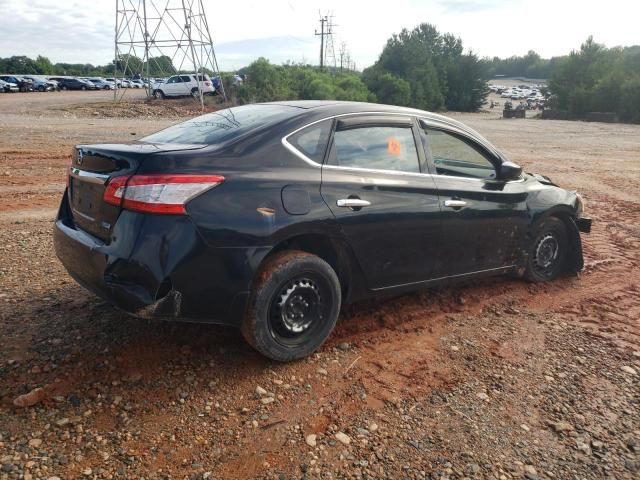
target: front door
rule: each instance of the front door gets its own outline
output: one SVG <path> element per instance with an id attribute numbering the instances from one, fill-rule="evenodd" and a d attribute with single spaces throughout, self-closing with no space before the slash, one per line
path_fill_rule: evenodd
<path id="1" fill-rule="evenodd" d="M 424 281 L 431 275 L 440 235 L 439 202 L 435 184 L 432 177 L 421 173 L 421 163 L 425 160 L 424 153 L 416 147 L 417 134 L 412 117 L 386 116 L 351 116 L 337 121 L 322 173 L 321 195 L 335 216 L 361 267 L 370 289 L 380 289 Z"/>
<path id="2" fill-rule="evenodd" d="M 434 271 L 434 277 L 443 277 L 504 268 L 515 265 L 518 259 L 519 248 L 526 234 L 528 222 L 525 184 L 520 180 L 507 182 L 497 179 L 496 169 L 500 162 L 474 141 L 456 133 L 434 128 L 425 128 L 427 152 L 440 198 L 442 210 L 442 242 L 437 264 Z"/>

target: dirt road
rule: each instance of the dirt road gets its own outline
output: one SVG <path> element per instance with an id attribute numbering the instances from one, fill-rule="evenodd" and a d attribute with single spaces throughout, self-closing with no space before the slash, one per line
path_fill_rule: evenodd
<path id="1" fill-rule="evenodd" d="M 0 95 L 0 479 L 135 478 L 241 479 L 248 478 L 549 478 L 562 479 L 639 478 L 640 472 L 640 188 L 640 126 L 532 120 L 500 120 L 496 112 L 455 116 L 486 136 L 528 171 L 545 173 L 564 186 L 582 191 L 594 223 L 593 233 L 583 236 L 587 266 L 579 278 L 565 278 L 542 286 L 504 278 L 348 307 L 327 345 L 308 360 L 285 365 L 269 362 L 246 346 L 236 331 L 218 327 L 141 321 L 122 314 L 73 283 L 54 256 L 51 242 L 51 223 L 65 183 L 65 170 L 73 143 L 127 140 L 173 123 L 185 109 L 175 103 L 114 107 L 88 103 L 109 101 L 93 94 L 80 93 Z M 30 408 L 16 408 L 14 398 L 42 386 L 44 401 Z"/>

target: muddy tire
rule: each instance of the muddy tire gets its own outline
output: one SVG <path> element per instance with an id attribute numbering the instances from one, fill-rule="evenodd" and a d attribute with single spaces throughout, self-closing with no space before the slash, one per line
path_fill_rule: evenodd
<path id="1" fill-rule="evenodd" d="M 303 358 L 309 355 L 322 345 L 333 329 L 340 311 L 341 301 L 341 291 L 339 279 L 330 265 L 319 257 L 305 252 L 291 250 L 278 253 L 269 258 L 257 274 L 250 298 L 246 316 L 241 328 L 244 337 L 250 345 L 267 357 L 276 361 L 285 362 Z"/>
<path id="2" fill-rule="evenodd" d="M 525 271 L 523 276 L 530 282 L 538 283 L 550 281 L 556 278 L 566 271 L 569 255 L 569 245 L 567 229 L 563 221 L 555 217 L 550 217 L 541 221 L 536 229 L 534 238 L 530 248 Z"/>

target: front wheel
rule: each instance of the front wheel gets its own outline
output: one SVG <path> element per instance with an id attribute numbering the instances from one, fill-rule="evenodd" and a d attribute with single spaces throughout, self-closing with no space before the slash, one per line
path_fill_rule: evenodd
<path id="1" fill-rule="evenodd" d="M 554 279 L 561 275 L 565 270 L 568 260 L 569 246 L 567 230 L 563 221 L 555 217 L 550 217 L 541 221 L 534 234 L 534 238 L 529 251 L 526 268 L 524 275 L 527 280 L 537 283 L 549 281 Z"/>
<path id="2" fill-rule="evenodd" d="M 153 94 L 154 98 L 157 99 L 164 99 L 165 97 L 164 93 L 160 90 L 155 90 Z"/>
<path id="3" fill-rule="evenodd" d="M 339 314 L 341 303 L 341 291 L 339 279 L 330 265 L 319 257 L 305 252 L 288 250 L 278 253 L 269 259 L 256 275 L 257 281 L 253 288 L 246 316 L 242 326 L 243 336 L 256 350 L 271 359 L 283 362 L 304 358 L 319 348 L 333 330 Z"/>

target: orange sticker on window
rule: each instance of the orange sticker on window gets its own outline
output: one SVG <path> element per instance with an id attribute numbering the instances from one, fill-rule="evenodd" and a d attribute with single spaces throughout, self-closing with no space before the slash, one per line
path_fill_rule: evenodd
<path id="1" fill-rule="evenodd" d="M 400 143 L 397 138 L 393 137 L 391 137 L 387 139 L 387 150 L 390 155 L 395 156 L 400 156 L 401 154 L 401 147 Z"/>

